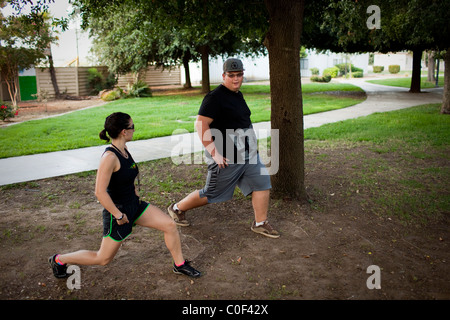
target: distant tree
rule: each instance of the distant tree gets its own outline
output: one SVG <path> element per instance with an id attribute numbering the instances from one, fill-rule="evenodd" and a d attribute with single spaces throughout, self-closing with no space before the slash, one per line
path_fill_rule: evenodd
<path id="1" fill-rule="evenodd" d="M 10 98 L 14 107 L 16 107 L 19 98 L 18 94 L 19 90 L 18 75 L 19 69 L 27 69 L 48 58 L 51 64 L 51 58 L 50 43 L 55 42 L 57 38 L 55 31 L 56 28 L 67 29 L 67 21 L 64 19 L 53 19 L 48 12 L 48 4 L 52 1 L 10 0 L 8 2 L 15 11 L 10 16 L 5 17 L 0 10 L 0 70 L 7 85 Z M 28 13 L 21 12 L 27 4 L 31 6 Z M 0 0 L 0 8 L 4 8 L 7 3 L 5 0 Z"/>
<path id="2" fill-rule="evenodd" d="M 305 11 L 305 26 L 302 38 L 306 46 L 324 50 L 328 49 L 337 52 L 395 52 L 405 50 L 413 51 L 413 71 L 410 92 L 420 92 L 420 66 L 423 50 L 450 51 L 450 1 L 446 0 L 375 0 L 317 0 L 307 4 Z M 372 11 L 367 12 L 369 7 L 375 5 L 380 9 L 380 28 L 378 29 L 370 23 Z M 450 113 L 450 86 L 444 84 L 444 102 L 442 108 L 442 113 Z M 444 72 L 445 82 L 450 84 L 450 72 Z M 446 66 L 450 65 L 449 55 L 445 55 Z"/>
<path id="3" fill-rule="evenodd" d="M 230 3 L 216 2 L 210 2 L 206 5 L 201 1 L 186 0 L 182 1 L 171 0 L 147 1 L 143 0 L 129 1 L 102 1 L 78 0 L 74 3 L 79 9 L 83 18 L 83 27 L 91 29 L 90 34 L 94 38 L 95 50 L 105 64 L 113 70 L 121 73 L 145 69 L 149 65 L 168 67 L 182 63 L 188 72 L 188 62 L 202 60 L 202 91 L 207 93 L 210 89 L 209 80 L 209 58 L 221 55 L 243 54 L 262 52 L 262 41 L 256 42 L 248 38 L 244 38 L 235 26 L 235 19 L 242 19 L 229 14 L 237 9 L 235 5 L 226 6 Z M 220 20 L 216 17 L 220 12 Z M 241 3 L 238 7 L 245 7 Z"/>

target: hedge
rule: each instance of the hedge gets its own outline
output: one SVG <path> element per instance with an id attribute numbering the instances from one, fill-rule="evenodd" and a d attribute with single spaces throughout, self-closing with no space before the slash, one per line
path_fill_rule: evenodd
<path id="1" fill-rule="evenodd" d="M 389 71 L 391 74 L 395 74 L 399 72 L 400 70 L 400 66 L 398 65 L 389 65 Z"/>
<path id="2" fill-rule="evenodd" d="M 380 73 L 384 71 L 384 66 L 373 66 L 373 72 L 376 73 Z"/>

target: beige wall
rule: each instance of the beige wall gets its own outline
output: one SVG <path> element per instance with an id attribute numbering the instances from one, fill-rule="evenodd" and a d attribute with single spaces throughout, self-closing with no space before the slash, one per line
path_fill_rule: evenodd
<path id="1" fill-rule="evenodd" d="M 85 96 L 89 95 L 88 82 L 87 83 L 88 75 L 88 69 L 93 67 L 56 67 L 55 70 L 58 87 L 61 94 L 64 94 L 76 96 Z M 36 68 L 36 74 L 37 90 L 45 90 L 48 94 L 48 98 L 55 98 L 55 92 L 51 80 L 50 73 L 48 68 Z M 108 74 L 107 68 L 103 66 L 95 67 L 105 78 Z"/>
<path id="2" fill-rule="evenodd" d="M 149 86 L 170 85 L 181 85 L 181 72 L 179 67 L 174 68 L 169 70 L 168 68 L 164 70 L 161 68 L 156 69 L 155 67 L 151 66 L 144 72 L 139 75 L 139 79 L 145 81 Z M 125 89 L 128 84 L 134 84 L 134 75 L 130 73 L 128 74 L 119 76 L 118 82 L 118 86 Z"/>

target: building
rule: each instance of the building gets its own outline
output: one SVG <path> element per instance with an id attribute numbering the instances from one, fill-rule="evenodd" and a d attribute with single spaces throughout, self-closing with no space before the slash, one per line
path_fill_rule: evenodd
<path id="1" fill-rule="evenodd" d="M 321 75 L 324 69 L 346 62 L 351 63 L 356 67 L 363 69 L 365 75 L 369 70 L 369 54 L 346 54 L 329 52 L 321 53 L 316 53 L 315 50 L 306 50 L 307 56 L 305 59 L 301 59 L 301 77 L 311 77 L 311 68 L 318 68 Z M 244 62 L 245 73 L 245 81 L 250 81 L 269 80 L 269 57 L 267 55 L 254 58 L 239 57 Z M 211 59 L 209 63 L 210 73 L 210 83 L 222 83 L 223 63 L 226 58 L 219 57 Z M 201 62 L 197 63 L 190 63 L 190 68 L 191 84 L 196 85 L 201 84 L 202 73 L 201 66 Z M 181 77 L 182 83 L 185 83 L 185 76 L 184 69 L 182 66 Z"/>

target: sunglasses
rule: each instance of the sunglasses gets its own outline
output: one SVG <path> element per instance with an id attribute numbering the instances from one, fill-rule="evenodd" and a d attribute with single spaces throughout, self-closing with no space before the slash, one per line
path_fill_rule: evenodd
<path id="1" fill-rule="evenodd" d="M 133 125 L 129 126 L 131 127 L 125 128 L 125 130 L 130 130 L 135 129 L 134 123 Z"/>

